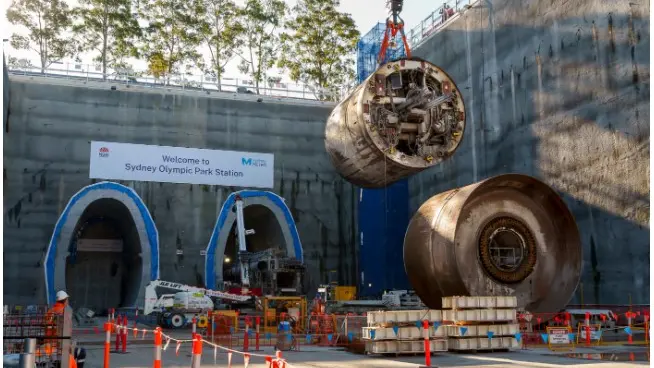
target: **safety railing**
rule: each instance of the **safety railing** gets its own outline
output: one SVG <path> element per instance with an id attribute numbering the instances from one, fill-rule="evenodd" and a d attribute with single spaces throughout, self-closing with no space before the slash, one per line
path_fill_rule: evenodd
<path id="1" fill-rule="evenodd" d="M 568 312 L 550 313 L 518 313 L 518 321 L 522 338 L 522 346 L 547 345 L 547 338 L 549 329 L 556 328 L 569 328 L 574 343 L 583 346 L 597 346 L 621 344 L 638 345 L 649 344 L 649 308 L 643 308 L 642 310 L 621 312 L 599 313 L 586 312 L 582 314 L 572 314 Z"/>
<path id="2" fill-rule="evenodd" d="M 25 308 L 10 306 L 5 306 L 3 316 L 3 354 L 18 356 L 23 354 L 22 359 L 27 359 L 41 367 L 46 368 L 62 366 L 67 366 L 69 355 L 71 351 L 72 319 L 72 309 L 66 308 L 63 314 L 50 313 L 47 306 L 33 305 Z"/>
<path id="3" fill-rule="evenodd" d="M 251 359 L 259 359 L 264 361 L 268 367 L 283 368 L 292 367 L 282 356 L 282 352 L 278 350 L 274 355 L 261 354 L 248 350 L 245 345 L 243 351 L 235 347 L 228 346 L 221 342 L 208 340 L 200 333 L 192 332 L 188 338 L 176 338 L 165 332 L 159 327 L 153 329 L 133 327 L 129 328 L 129 321 L 123 316 L 117 316 L 116 320 L 111 319 L 104 324 L 105 337 L 104 348 L 104 357 L 103 368 L 109 368 L 111 359 L 111 337 L 115 335 L 117 352 L 122 345 L 122 353 L 127 353 L 128 334 L 132 331 L 134 340 L 139 336 L 142 341 L 149 335 L 153 337 L 154 356 L 152 366 L 161 368 L 163 361 L 162 352 L 167 350 L 172 343 L 177 357 L 183 345 L 191 345 L 191 368 L 200 368 L 202 360 L 207 361 L 210 355 L 209 351 L 213 350 L 213 357 L 214 365 L 218 364 L 218 352 L 226 353 L 228 366 L 231 366 L 232 357 L 236 354 L 242 356 L 247 368 Z"/>
<path id="4" fill-rule="evenodd" d="M 445 26 L 445 24 L 459 17 L 462 11 L 480 0 L 449 0 L 431 13 L 416 26 L 409 31 L 407 36 L 411 47 L 416 48 L 425 40 L 430 36 Z"/>
<path id="5" fill-rule="evenodd" d="M 294 330 L 284 315 L 273 317 L 279 328 L 274 332 L 262 332 L 263 318 L 259 316 L 238 316 L 234 313 L 213 312 L 207 319 L 201 319 L 201 315 L 193 319 L 191 331 L 177 331 L 184 337 L 172 336 L 173 332 L 164 332 L 159 328 L 142 328 L 136 325 L 132 326 L 125 316 L 118 316 L 115 320 L 111 318 L 105 325 L 105 367 L 109 367 L 109 354 L 111 347 L 111 335 L 116 334 L 116 350 L 126 351 L 128 340 L 146 340 L 148 335 L 154 336 L 155 361 L 154 366 L 160 366 L 162 357 L 161 353 L 171 345 L 178 357 L 181 345 L 192 345 L 192 367 L 199 366 L 200 360 L 207 361 L 212 356 L 216 365 L 218 352 L 226 353 L 229 363 L 233 354 L 242 355 L 244 359 L 261 359 L 269 363 L 276 361 L 278 367 L 290 366 L 282 356 L 282 352 L 290 350 L 302 351 L 306 345 L 339 346 L 349 348 L 358 345 L 365 346 L 362 328 L 367 325 L 367 317 L 350 314 L 346 315 L 328 314 L 310 314 L 306 316 L 307 326 L 305 331 Z M 625 316 L 632 322 L 627 326 L 602 327 L 601 323 L 608 321 L 608 316 L 596 315 L 584 315 L 584 321 L 575 320 L 574 316 L 565 312 L 532 314 L 524 312 L 518 314 L 516 323 L 520 324 L 514 335 L 521 348 L 533 346 L 548 346 L 548 339 L 553 328 L 570 330 L 570 346 L 590 346 L 611 345 L 600 333 L 608 331 L 624 332 L 630 338 L 621 340 L 621 344 L 638 345 L 649 344 L 648 336 L 649 326 L 649 311 L 642 311 L 640 316 L 631 311 Z M 449 327 L 463 327 L 451 321 L 433 322 L 425 321 L 406 321 L 398 324 L 415 326 L 422 330 L 425 340 L 429 341 L 430 329 Z M 271 355 L 256 353 L 269 350 L 262 347 L 273 347 L 277 354 Z M 425 358 L 429 361 L 430 352 L 425 349 Z M 640 327 L 637 317 L 642 317 L 643 323 Z M 637 337 L 634 331 L 643 330 Z M 488 339 L 492 339 L 493 335 L 489 333 Z"/>
<path id="6" fill-rule="evenodd" d="M 172 89 L 193 92 L 223 92 L 245 94 L 257 94 L 257 87 L 252 80 L 226 77 L 219 79 L 207 74 L 171 74 L 165 77 L 157 78 L 144 72 L 139 72 L 127 70 L 123 71 L 115 70 L 104 73 L 95 66 L 78 63 L 66 63 L 54 64 L 44 69 L 25 62 L 21 64 L 11 64 L 7 66 L 10 74 L 18 75 L 48 77 L 87 82 L 91 81 L 156 89 Z M 325 96 L 336 94 L 339 98 L 344 97 L 349 87 L 336 87 L 330 90 L 322 90 L 307 85 L 275 81 L 270 82 L 264 81 L 258 87 L 259 95 L 273 97 L 312 100 L 317 100 L 321 93 Z"/>

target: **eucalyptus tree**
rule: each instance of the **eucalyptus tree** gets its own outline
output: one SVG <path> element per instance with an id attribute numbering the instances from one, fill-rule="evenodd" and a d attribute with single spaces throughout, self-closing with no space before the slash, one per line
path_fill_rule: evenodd
<path id="1" fill-rule="evenodd" d="M 338 11 L 339 0 L 299 0 L 297 4 L 292 10 L 292 17 L 286 24 L 287 31 L 281 35 L 283 46 L 278 66 L 289 71 L 290 79 L 304 83 L 312 87 L 317 98 L 324 100 L 337 100 L 339 96 L 338 91 L 354 78 L 355 74 L 353 55 L 360 35 L 353 20 L 350 15 Z"/>

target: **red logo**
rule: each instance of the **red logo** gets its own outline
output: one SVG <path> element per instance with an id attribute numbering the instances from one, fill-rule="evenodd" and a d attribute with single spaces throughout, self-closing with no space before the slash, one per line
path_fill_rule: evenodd
<path id="1" fill-rule="evenodd" d="M 108 157 L 110 152 L 109 148 L 105 147 L 101 147 L 99 150 L 99 156 L 102 157 Z"/>

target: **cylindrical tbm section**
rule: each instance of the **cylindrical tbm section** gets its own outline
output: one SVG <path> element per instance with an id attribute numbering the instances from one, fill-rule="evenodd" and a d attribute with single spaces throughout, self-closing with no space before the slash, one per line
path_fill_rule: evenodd
<path id="1" fill-rule="evenodd" d="M 441 308 L 441 298 L 447 296 L 517 296 L 518 306 L 532 312 L 550 312 L 560 310 L 569 302 L 580 279 L 582 258 L 579 232 L 573 216 L 559 195 L 547 185 L 532 177 L 519 174 L 508 174 L 498 176 L 464 187 L 438 194 L 425 202 L 411 220 L 404 240 L 404 262 L 408 277 L 417 294 L 428 307 L 436 309 Z"/>
<path id="2" fill-rule="evenodd" d="M 333 110 L 327 120 L 325 146 L 337 171 L 352 184 L 369 188 L 383 187 L 442 162 L 452 156 L 462 140 L 465 127 L 465 110 L 462 95 L 452 80 L 443 70 L 426 61 L 401 59 L 384 64 L 372 74 Z"/>

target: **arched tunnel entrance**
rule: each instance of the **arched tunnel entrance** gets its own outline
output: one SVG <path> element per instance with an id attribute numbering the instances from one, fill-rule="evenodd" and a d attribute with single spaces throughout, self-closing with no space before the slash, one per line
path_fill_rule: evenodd
<path id="1" fill-rule="evenodd" d="M 223 205 L 219 215 L 206 251 L 205 278 L 207 287 L 213 289 L 220 289 L 224 284 L 235 283 L 240 283 L 240 271 L 238 263 L 238 241 L 235 200 L 238 195 L 243 200 L 243 210 L 244 222 L 246 230 L 251 230 L 246 237 L 246 248 L 248 252 L 261 254 L 262 259 L 250 262 L 251 287 L 263 283 L 271 264 L 268 260 L 268 255 L 303 262 L 303 252 L 295 224 L 289 209 L 282 198 L 271 192 L 248 190 L 231 193 Z M 280 272 L 276 273 L 276 286 L 292 285 L 296 282 L 295 275 Z"/>
<path id="2" fill-rule="evenodd" d="M 250 277 L 252 286 L 262 286 L 267 281 L 274 281 L 267 279 L 265 274 L 271 267 L 266 260 L 267 258 L 263 252 L 268 250 L 271 256 L 287 257 L 286 252 L 286 244 L 280 223 L 271 209 L 261 204 L 252 204 L 243 209 L 245 230 L 250 234 L 246 236 L 246 248 L 248 252 L 261 255 L 264 259 L 253 262 Z M 231 283 L 240 283 L 240 272 L 238 262 L 238 252 L 239 248 L 237 228 L 237 222 L 234 221 L 227 239 L 224 256 L 223 281 Z M 277 285 L 282 288 L 289 288 L 294 286 L 295 278 L 293 274 L 281 272 L 276 274 Z"/>
<path id="3" fill-rule="evenodd" d="M 142 200 L 132 188 L 114 182 L 101 182 L 84 187 L 72 196 L 56 223 L 44 261 L 44 271 L 46 290 L 46 297 L 48 304 L 54 303 L 56 290 L 66 290 L 70 296 L 71 306 L 75 308 L 87 307 L 98 313 L 106 312 L 107 308 L 142 306 L 144 302 L 144 288 L 147 283 L 159 278 L 159 241 L 158 234 L 154 221 Z"/>
<path id="4" fill-rule="evenodd" d="M 141 246 L 137 227 L 128 208 L 121 202 L 112 198 L 100 198 L 89 204 L 79 218 L 69 245 L 66 260 L 66 284 L 71 304 L 76 307 L 85 307 L 97 311 L 102 310 L 110 306 L 123 307 L 131 304 L 138 296 L 143 264 L 141 257 Z"/>

